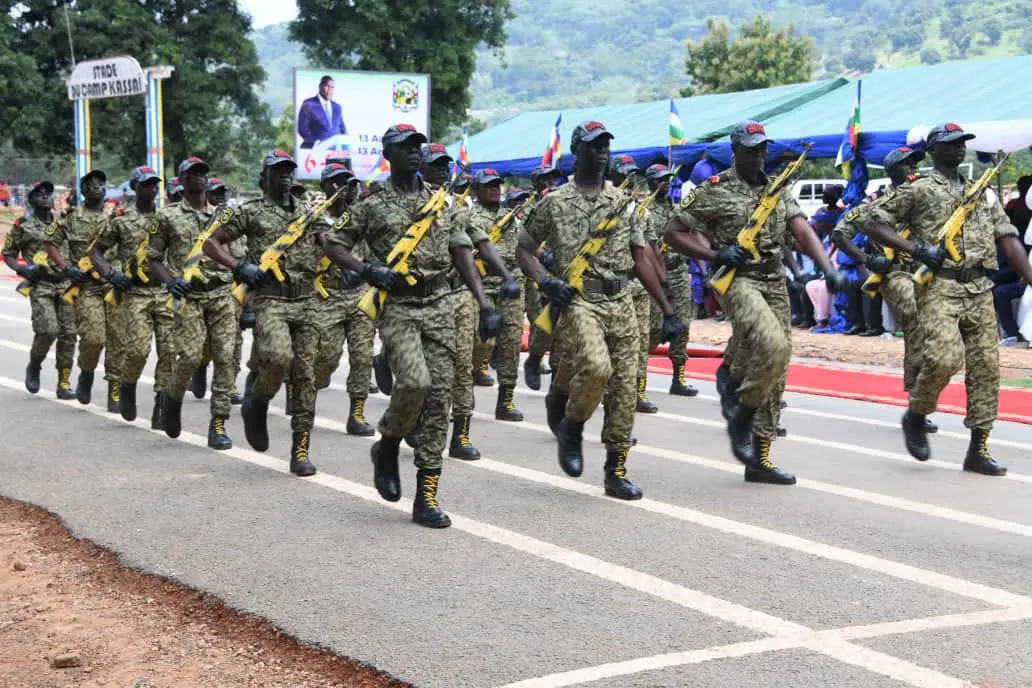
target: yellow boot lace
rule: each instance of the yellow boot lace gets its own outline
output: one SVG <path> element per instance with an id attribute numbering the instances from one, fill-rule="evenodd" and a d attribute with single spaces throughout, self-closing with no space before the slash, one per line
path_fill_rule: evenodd
<path id="1" fill-rule="evenodd" d="M 480 375 L 487 376 L 489 373 L 489 363 L 485 362 L 480 364 L 479 371 Z"/>
<path id="2" fill-rule="evenodd" d="M 514 389 L 504 389 L 503 403 L 503 407 L 508 410 L 516 410 L 514 402 Z"/>
<path id="3" fill-rule="evenodd" d="M 774 470 L 778 467 L 770 460 L 770 454 L 772 445 L 772 441 L 770 439 L 762 438 L 757 438 L 760 453 L 759 458 L 759 463 L 762 468 L 769 470 Z"/>
<path id="4" fill-rule="evenodd" d="M 63 390 L 71 390 L 70 379 L 71 370 L 67 368 L 63 368 L 60 373 L 59 388 Z"/>
<path id="5" fill-rule="evenodd" d="M 296 458 L 298 462 L 308 461 L 309 449 L 309 432 L 303 432 L 296 451 Z"/>
<path id="6" fill-rule="evenodd" d="M 645 377 L 639 377 L 638 380 L 638 397 L 640 401 L 646 401 L 646 388 L 647 382 Z"/>
<path id="7" fill-rule="evenodd" d="M 630 450 L 625 449 L 620 451 L 613 470 L 612 472 L 615 477 L 620 478 L 625 478 L 626 474 L 626 461 Z"/>
<path id="8" fill-rule="evenodd" d="M 216 435 L 226 435 L 225 426 L 225 419 L 221 418 L 214 418 L 214 431 Z"/>
<path id="9" fill-rule="evenodd" d="M 354 399 L 354 407 L 352 413 L 352 417 L 356 423 L 365 424 L 364 413 L 364 405 L 365 399 Z"/>
<path id="10" fill-rule="evenodd" d="M 120 403 L 120 385 L 116 383 L 112 385 L 111 390 L 111 399 L 113 402 Z"/>
<path id="11" fill-rule="evenodd" d="M 469 425 L 470 421 L 469 417 L 464 417 L 462 420 L 462 425 L 459 434 L 459 444 L 463 447 L 471 447 L 472 445 L 469 435 Z"/>
<path id="12" fill-rule="evenodd" d="M 439 475 L 433 474 L 424 475 L 423 487 L 422 485 L 424 502 L 427 508 L 432 509 L 438 508 L 438 503 L 436 499 L 436 495 L 439 479 Z"/>
<path id="13" fill-rule="evenodd" d="M 682 386 L 686 386 L 685 369 L 683 365 L 678 366 L 676 378 L 676 382 Z"/>
<path id="14" fill-rule="evenodd" d="M 990 451 L 988 447 L 989 433 L 987 432 L 979 432 L 978 451 L 978 455 L 985 457 L 991 457 Z"/>

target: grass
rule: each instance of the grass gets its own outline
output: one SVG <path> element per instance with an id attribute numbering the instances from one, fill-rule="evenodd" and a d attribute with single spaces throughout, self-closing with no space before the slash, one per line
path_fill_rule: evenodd
<path id="1" fill-rule="evenodd" d="M 1019 379 L 1001 380 L 1001 386 L 1025 389 L 1032 389 L 1032 378 L 1017 378 Z"/>

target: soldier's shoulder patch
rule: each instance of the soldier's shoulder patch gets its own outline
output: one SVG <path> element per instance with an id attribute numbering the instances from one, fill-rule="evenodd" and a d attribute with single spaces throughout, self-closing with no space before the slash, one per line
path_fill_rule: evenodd
<path id="1" fill-rule="evenodd" d="M 847 222 L 855 222 L 860 217 L 861 211 L 859 206 L 851 208 L 845 215 L 843 219 Z"/>
<path id="2" fill-rule="evenodd" d="M 335 221 L 333 226 L 334 230 L 342 230 L 350 224 L 352 217 L 350 210 L 344 210 L 342 214 Z"/>
<path id="3" fill-rule="evenodd" d="M 234 210 L 229 207 L 225 207 L 219 216 L 218 220 L 220 224 L 225 224 L 229 222 L 234 216 Z"/>
<path id="4" fill-rule="evenodd" d="M 147 228 L 148 233 L 152 235 L 156 234 L 159 228 L 160 224 L 159 220 L 156 218 L 152 218 L 149 222 Z"/>
<path id="5" fill-rule="evenodd" d="M 685 209 L 689 207 L 694 204 L 697 199 L 698 195 L 696 188 L 691 188 L 687 193 L 682 196 L 680 204 L 680 208 Z"/>
<path id="6" fill-rule="evenodd" d="M 46 226 L 45 233 L 48 236 L 52 236 L 56 234 L 58 230 L 58 223 L 55 221 Z"/>

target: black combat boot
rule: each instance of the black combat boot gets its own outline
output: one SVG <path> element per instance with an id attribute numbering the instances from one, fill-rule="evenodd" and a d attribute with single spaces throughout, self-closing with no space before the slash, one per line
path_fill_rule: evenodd
<path id="1" fill-rule="evenodd" d="M 387 501 L 396 502 L 401 499 L 401 490 L 398 461 L 401 438 L 394 438 L 382 437 L 379 441 L 375 442 L 371 449 L 371 456 L 374 467 L 374 485 L 381 497 Z"/>
<path id="2" fill-rule="evenodd" d="M 727 430 L 733 455 L 742 463 L 748 465 L 755 463 L 757 459 L 755 453 L 754 440 L 752 430 L 752 422 L 756 411 L 739 404 L 734 411 L 727 425 Z"/>
<path id="3" fill-rule="evenodd" d="M 231 405 L 238 405 L 242 404 L 243 396 L 235 386 L 234 386 L 232 391 L 230 395 L 230 399 Z"/>
<path id="4" fill-rule="evenodd" d="M 928 443 L 925 423 L 926 419 L 923 415 L 917 414 L 909 410 L 903 415 L 901 423 L 904 435 L 906 447 L 911 456 L 920 461 L 926 461 L 931 457 L 930 447 Z"/>
<path id="5" fill-rule="evenodd" d="M 119 382 L 119 410 L 122 418 L 130 422 L 135 420 L 137 416 L 137 406 L 136 401 L 137 383 Z"/>
<path id="6" fill-rule="evenodd" d="M 516 422 L 520 422 L 524 420 L 522 412 L 515 406 L 513 398 L 514 392 L 514 385 L 499 385 L 498 396 L 495 411 L 495 416 L 497 420 Z"/>
<path id="7" fill-rule="evenodd" d="M 694 397 L 698 395 L 698 391 L 694 386 L 686 384 L 685 375 L 685 369 L 684 364 L 673 363 L 673 376 L 669 393 L 676 396 Z"/>
<path id="8" fill-rule="evenodd" d="M 231 439 L 226 432 L 226 424 L 227 418 L 212 416 L 210 420 L 208 432 L 208 446 L 213 449 L 218 450 L 227 450 L 232 448 L 233 444 Z"/>
<path id="9" fill-rule="evenodd" d="M 659 410 L 658 406 L 646 398 L 646 387 L 647 381 L 646 377 L 642 376 L 637 378 L 637 390 L 636 411 L 640 413 L 651 414 L 656 414 Z"/>
<path id="10" fill-rule="evenodd" d="M 241 407 L 241 415 L 243 419 L 246 439 L 250 445 L 255 451 L 262 452 L 267 451 L 269 447 L 269 441 L 267 425 L 268 402 L 252 394 L 246 396 Z M 166 433 L 169 419 L 166 413 Z"/>
<path id="11" fill-rule="evenodd" d="M 525 382 L 529 388 L 536 391 L 541 389 L 541 356 L 530 355 L 524 362 L 523 366 L 524 378 Z"/>
<path id="12" fill-rule="evenodd" d="M 779 424 L 776 428 L 776 433 L 777 437 L 782 438 L 787 436 L 787 429 Z"/>
<path id="13" fill-rule="evenodd" d="M 549 390 L 545 397 L 546 414 L 547 422 L 554 435 L 558 436 L 558 428 L 560 423 L 564 417 L 567 404 L 569 399 L 568 395 L 560 393 L 553 385 Z"/>
<path id="14" fill-rule="evenodd" d="M 642 490 L 626 478 L 626 461 L 628 454 L 628 450 L 609 450 L 606 455 L 604 487 L 606 495 L 625 500 L 637 500 L 643 497 Z"/>
<path id="15" fill-rule="evenodd" d="M 495 382 L 494 378 L 489 373 L 489 365 L 485 362 L 479 366 L 479 368 L 474 375 L 474 386 L 489 387 L 494 386 Z"/>
<path id="16" fill-rule="evenodd" d="M 386 357 L 381 353 L 373 357 L 373 369 L 375 382 L 380 391 L 386 396 L 390 396 L 393 388 L 393 375 Z"/>
<path id="17" fill-rule="evenodd" d="M 195 398 L 199 399 L 203 399 L 207 390 L 207 365 L 203 365 L 196 370 L 192 376 L 190 389 Z"/>
<path id="18" fill-rule="evenodd" d="M 56 395 L 59 400 L 71 400 L 76 398 L 75 393 L 70 384 L 71 368 L 63 368 L 59 370 L 59 379 L 56 391 Z"/>
<path id="19" fill-rule="evenodd" d="M 182 421 L 181 414 L 183 401 L 174 399 L 171 394 L 166 391 L 162 396 L 162 405 L 161 418 L 164 431 L 168 437 L 175 439 L 180 435 L 182 428 Z"/>
<path id="20" fill-rule="evenodd" d="M 581 421 L 573 421 L 564 417 L 559 424 L 557 433 L 558 443 L 558 459 L 561 467 L 570 477 L 579 477 L 583 471 L 583 431 L 585 423 Z"/>
<path id="21" fill-rule="evenodd" d="M 926 417 L 925 422 L 925 432 L 928 434 L 934 434 L 938 432 L 939 428 L 933 421 Z"/>
<path id="22" fill-rule="evenodd" d="M 151 420 L 151 429 L 156 430 L 164 430 L 163 415 L 163 403 L 164 392 L 157 392 L 155 397 Z"/>
<path id="23" fill-rule="evenodd" d="M 480 459 L 482 455 L 477 448 L 473 446 L 469 437 L 471 418 L 471 414 L 454 414 L 452 419 L 453 427 L 448 453 L 449 457 L 469 461 Z"/>
<path id="24" fill-rule="evenodd" d="M 374 383 L 370 382 L 368 385 L 368 395 L 377 394 L 379 391 L 379 387 Z"/>
<path id="25" fill-rule="evenodd" d="M 292 444 L 289 471 L 299 477 L 309 477 L 317 474 L 317 469 L 310 459 L 309 455 L 310 443 L 310 433 L 306 431 L 302 432 L 293 432 L 292 437 Z"/>
<path id="26" fill-rule="evenodd" d="M 119 382 L 113 381 L 108 381 L 107 409 L 109 413 L 120 413 L 120 386 Z"/>
<path id="27" fill-rule="evenodd" d="M 992 456 L 988 447 L 989 429 L 973 429 L 971 433 L 971 439 L 962 470 L 989 476 L 1004 476 L 1007 472 L 1007 468 L 998 463 Z"/>
<path id="28" fill-rule="evenodd" d="M 251 393 L 252 389 L 257 377 L 257 372 L 249 371 L 245 378 L 244 398 Z"/>
<path id="29" fill-rule="evenodd" d="M 413 504 L 412 520 L 421 525 L 431 528 L 446 528 L 451 526 L 450 518 L 440 507 L 437 501 L 437 492 L 439 479 L 441 475 L 441 469 L 419 469 L 417 473 L 417 492 Z"/>
<path id="30" fill-rule="evenodd" d="M 793 485 L 797 482 L 795 476 L 777 467 L 770 459 L 772 440 L 754 436 L 754 452 L 756 456 L 756 461 L 746 466 L 744 477 L 746 482 L 786 485 Z"/>
<path id="31" fill-rule="evenodd" d="M 346 426 L 346 434 L 367 437 L 375 434 L 375 430 L 371 425 L 367 423 L 364 417 L 364 407 L 365 399 L 352 397 L 350 400 L 350 408 L 349 415 Z"/>
<path id="32" fill-rule="evenodd" d="M 76 398 L 80 404 L 87 405 L 90 403 L 92 396 L 92 389 L 94 382 L 94 371 L 80 371 L 78 378 L 76 392 Z"/>
<path id="33" fill-rule="evenodd" d="M 730 368 L 726 363 L 722 363 L 716 370 L 715 379 L 715 384 L 720 399 L 722 417 L 729 422 L 737 405 L 737 396 L 735 390 L 735 386 L 730 376 Z"/>
<path id="34" fill-rule="evenodd" d="M 38 393 L 40 388 L 40 378 L 42 361 L 31 360 L 27 366 L 25 378 L 25 387 L 29 393 L 34 394 Z"/>

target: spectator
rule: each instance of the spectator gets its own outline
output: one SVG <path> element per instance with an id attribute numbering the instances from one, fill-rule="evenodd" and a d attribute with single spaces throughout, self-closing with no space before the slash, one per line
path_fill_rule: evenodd
<path id="1" fill-rule="evenodd" d="M 4 207 L 9 207 L 11 199 L 11 191 L 8 182 L 5 180 L 0 180 L 0 204 Z"/>
<path id="2" fill-rule="evenodd" d="M 1012 224 L 1018 229 L 1019 235 L 1024 233 L 1032 220 L 1032 212 L 1026 202 L 1026 198 L 1032 191 L 1032 175 L 1027 175 L 1020 178 L 1017 182 L 1017 190 L 1018 194 L 1016 198 L 1010 200 L 1005 207 L 1005 211 Z"/>
<path id="3" fill-rule="evenodd" d="M 1004 346 L 1016 344 L 1024 340 L 1019 333 L 1019 328 L 1014 315 L 1013 301 L 1022 297 L 1025 287 L 1018 274 L 1007 263 L 1002 254 L 998 251 L 998 260 L 1001 268 L 988 274 L 994 285 L 993 290 L 994 303 L 998 321 L 1003 332 L 1000 344 Z"/>

